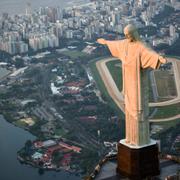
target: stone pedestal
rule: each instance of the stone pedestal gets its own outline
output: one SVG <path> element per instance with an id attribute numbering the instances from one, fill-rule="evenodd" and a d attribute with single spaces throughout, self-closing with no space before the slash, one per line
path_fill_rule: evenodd
<path id="1" fill-rule="evenodd" d="M 118 157 L 117 173 L 124 176 L 134 180 L 139 180 L 149 177 L 155 176 L 160 174 L 159 164 L 158 151 L 158 147 L 156 143 L 157 142 L 151 141 L 151 143 L 150 144 L 143 146 L 130 146 L 126 144 L 124 140 L 121 140 L 118 145 Z"/>

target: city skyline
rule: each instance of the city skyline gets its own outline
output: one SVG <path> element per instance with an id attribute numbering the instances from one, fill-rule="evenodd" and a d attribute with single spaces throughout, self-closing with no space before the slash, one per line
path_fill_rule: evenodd
<path id="1" fill-rule="evenodd" d="M 170 24 L 167 28 L 166 24 L 158 26 L 153 21 L 154 17 L 163 10 L 162 6 L 165 7 L 169 4 L 172 8 L 177 5 L 174 1 L 164 4 L 164 1 L 152 4 L 146 3 L 149 1 L 143 1 L 144 3 L 140 1 L 129 1 L 129 4 L 123 1 L 111 1 L 110 3 L 105 1 L 97 1 L 89 4 L 88 9 L 87 6 L 74 7 L 62 10 L 58 7 L 40 7 L 38 11 L 32 11 L 30 5 L 27 5 L 26 13 L 24 15 L 9 17 L 6 13 L 2 15 L 1 20 L 4 23 L 0 26 L 2 30 L 1 35 L 1 42 L 0 49 L 12 54 L 23 53 L 27 53 L 31 48 L 35 51 L 49 47 L 53 48 L 59 46 L 60 40 L 62 38 L 72 39 L 73 38 L 81 40 L 95 40 L 95 39 L 111 32 L 121 34 L 123 33 L 123 27 L 129 23 L 134 23 L 139 28 L 144 28 L 151 25 L 158 32 L 149 37 L 147 33 L 143 38 L 147 40 L 155 47 L 161 44 L 173 45 L 179 37 L 177 24 Z M 101 15 L 104 10 L 104 16 Z M 112 10 L 108 9 L 112 6 Z M 142 13 L 138 12 L 142 9 Z M 119 2 L 121 3 L 118 9 Z"/>
<path id="2" fill-rule="evenodd" d="M 88 2 L 88 0 L 66 0 L 68 1 L 60 0 L 45 0 L 47 1 L 41 0 L 37 1 L 33 0 L 26 1 L 22 0 L 3 0 L 1 1 L 0 14 L 5 13 L 9 13 L 10 15 L 21 14 L 25 14 L 26 12 L 27 5 L 30 4 L 32 10 L 36 10 L 37 8 L 43 6 L 41 7 L 54 6 L 61 6 L 59 7 L 64 8 L 68 6 L 72 6 L 72 4 L 79 4 Z"/>

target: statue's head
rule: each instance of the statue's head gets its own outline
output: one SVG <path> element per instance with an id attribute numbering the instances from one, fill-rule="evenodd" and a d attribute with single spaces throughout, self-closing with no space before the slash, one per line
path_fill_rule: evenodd
<path id="1" fill-rule="evenodd" d="M 130 40 L 132 42 L 140 40 L 139 34 L 136 27 L 134 25 L 131 24 L 127 25 L 124 29 L 124 33 L 126 38 Z"/>

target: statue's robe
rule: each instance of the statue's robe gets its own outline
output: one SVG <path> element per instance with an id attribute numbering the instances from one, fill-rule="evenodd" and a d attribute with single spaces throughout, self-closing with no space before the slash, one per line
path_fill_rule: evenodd
<path id="1" fill-rule="evenodd" d="M 126 143 L 138 146 L 142 145 L 149 144 L 150 141 L 149 136 L 149 125 L 148 116 L 149 112 L 148 107 L 148 80 L 147 69 L 149 68 L 156 69 L 160 63 L 166 63 L 160 61 L 159 57 L 161 57 L 155 52 L 146 47 L 143 43 L 139 41 L 131 42 L 127 39 L 126 40 L 110 41 L 106 41 L 106 43 L 112 55 L 112 56 L 116 57 L 122 61 L 123 75 L 123 91 L 125 103 L 126 130 Z"/>

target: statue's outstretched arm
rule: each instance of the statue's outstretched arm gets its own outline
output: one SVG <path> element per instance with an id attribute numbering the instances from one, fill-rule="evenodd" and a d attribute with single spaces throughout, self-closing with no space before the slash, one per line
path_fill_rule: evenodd
<path id="1" fill-rule="evenodd" d="M 142 44 L 140 49 L 141 59 L 141 67 L 144 68 L 150 68 L 157 69 L 159 68 L 161 64 L 163 64 L 167 62 L 167 60 L 156 52 L 150 48 L 143 44 Z"/>
<path id="2" fill-rule="evenodd" d="M 123 50 L 122 49 L 122 42 L 124 41 L 120 40 L 116 40 L 112 41 L 106 40 L 102 38 L 101 38 L 97 40 L 98 43 L 103 45 L 107 45 L 113 57 L 117 57 L 117 58 L 121 59 Z"/>
<path id="3" fill-rule="evenodd" d="M 102 38 L 98 39 L 97 40 L 97 41 L 99 44 L 106 45 L 106 40 Z"/>

